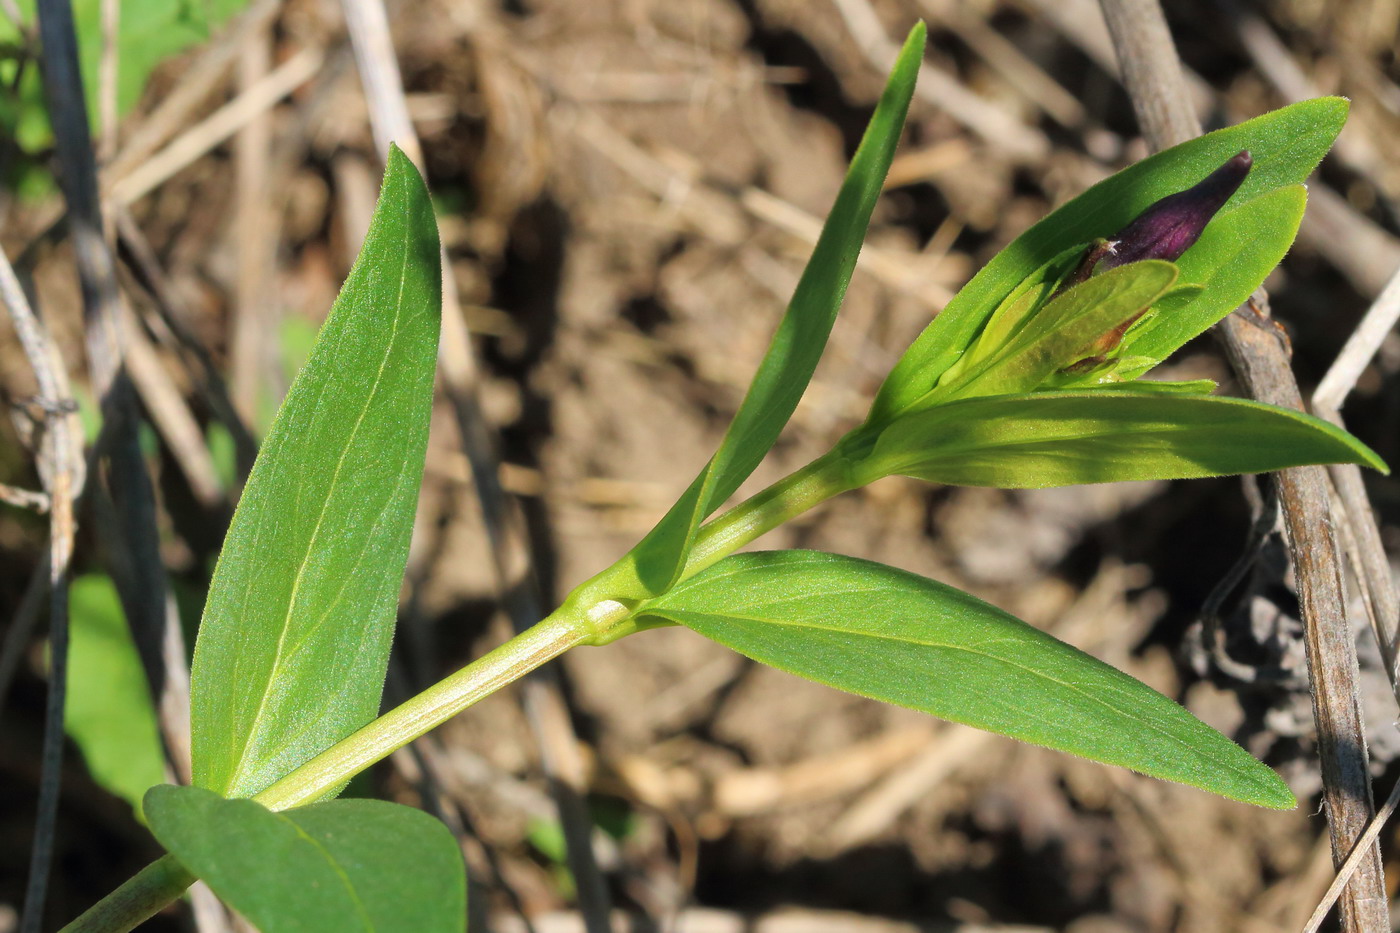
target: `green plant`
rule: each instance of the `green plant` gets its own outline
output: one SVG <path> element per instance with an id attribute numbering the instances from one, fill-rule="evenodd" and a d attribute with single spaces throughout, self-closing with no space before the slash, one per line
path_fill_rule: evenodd
<path id="1" fill-rule="evenodd" d="M 156 66 L 196 44 L 209 40 L 211 32 L 243 8 L 248 0 L 138 0 L 121 4 L 115 46 L 117 64 L 115 93 L 118 116 L 128 113 L 137 102 Z M 44 152 L 53 146 L 53 133 L 44 99 L 34 44 L 18 23 L 0 15 L 0 81 L 5 89 L 0 95 L 0 127 L 23 155 L 7 170 L 21 194 L 35 197 L 49 191 L 53 182 L 42 165 Z M 86 101 L 100 101 L 99 79 L 102 50 L 102 0 L 78 0 L 72 4 Z M 17 0 L 15 7 L 26 24 L 35 22 L 36 0 Z M 94 129 L 98 128 L 100 115 L 94 107 L 88 115 Z"/>
<path id="2" fill-rule="evenodd" d="M 574 646 L 606 644 L 644 629 L 681 624 L 762 662 L 844 689 L 1267 807 L 1295 804 L 1283 781 L 1233 743 L 1151 688 L 961 591 L 852 556 L 799 551 L 735 554 L 747 542 L 831 497 L 895 472 L 945 483 L 1031 487 L 1114 480 L 1219 475 L 1338 460 L 1386 467 L 1350 435 L 1303 414 L 1209 394 L 1212 384 L 1142 382 L 1148 369 L 1241 303 L 1288 250 L 1305 206 L 1302 182 L 1327 150 L 1346 116 L 1341 99 L 1310 100 L 1168 150 L 1111 177 L 1047 217 L 1003 250 L 956 297 L 894 367 L 863 423 L 811 464 L 711 519 L 775 443 L 820 358 L 902 127 L 922 52 L 922 27 L 907 41 L 790 306 L 718 452 L 656 527 L 616 564 L 581 585 L 545 620 L 404 704 L 376 718 L 426 440 L 438 321 L 438 246 L 427 190 L 406 157 L 392 151 L 370 234 L 312 353 L 271 428 L 231 526 L 210 592 L 193 664 L 194 787 L 154 787 L 144 800 L 152 831 L 170 852 L 74 923 L 72 930 L 123 930 L 175 896 L 197 875 L 266 930 L 375 928 L 462 929 L 462 866 L 450 836 L 417 811 L 384 803 L 334 799 L 350 777 L 475 702 Z"/>

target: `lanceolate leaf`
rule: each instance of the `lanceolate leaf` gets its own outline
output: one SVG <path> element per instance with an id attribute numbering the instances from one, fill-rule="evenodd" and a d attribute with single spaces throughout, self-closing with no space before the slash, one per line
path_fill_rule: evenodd
<path id="1" fill-rule="evenodd" d="M 437 234 L 427 190 L 408 158 L 393 150 L 365 244 L 302 371 L 295 381 L 263 445 L 228 533 L 209 592 L 191 672 L 194 784 L 230 797 L 251 796 L 370 720 L 377 712 L 424 460 L 439 326 L 440 288 Z"/>
<path id="2" fill-rule="evenodd" d="M 1352 436 L 1323 421 L 1298 412 L 1241 399 L 1131 391 L 1127 388 L 968 399 L 903 416 L 882 432 L 871 454 L 854 468 L 864 483 L 885 475 L 901 474 L 946 484 L 1011 488 L 1038 488 L 1113 481 L 1188 478 L 1271 471 L 1298 465 L 1342 462 L 1359 463 L 1387 472 L 1384 462 Z"/>
<path id="3" fill-rule="evenodd" d="M 164 758 L 155 710 L 147 680 L 112 581 L 103 575 L 86 575 L 73 580 L 70 595 L 71 639 L 69 654 L 69 686 L 64 714 L 65 728 L 81 751 L 93 779 L 107 790 L 124 799 L 139 811 L 142 797 L 149 788 L 164 781 Z"/>
<path id="4" fill-rule="evenodd" d="M 1108 178 L 1047 216 L 1006 247 L 967 284 L 905 353 L 883 385 L 869 416 L 872 424 L 884 421 L 923 395 L 964 350 L 1005 295 L 1069 244 L 1084 243 L 1113 235 L 1160 198 L 1191 187 L 1243 148 L 1252 151 L 1254 168 L 1229 203 L 1237 206 L 1273 189 L 1302 183 L 1327 151 L 1345 120 L 1349 104 L 1341 98 L 1323 98 L 1295 104 L 1165 150 Z"/>
<path id="5" fill-rule="evenodd" d="M 642 611 L 688 627 L 755 660 L 834 687 L 1031 742 L 1263 806 L 1286 808 L 1295 804 L 1283 781 L 1234 743 L 1146 685 L 962 591 L 889 567 L 848 557 L 805 551 L 785 551 L 731 556 L 647 605 Z"/>
<path id="6" fill-rule="evenodd" d="M 678 575 L 699 524 L 736 490 L 769 451 L 799 401 L 820 358 L 840 306 L 901 131 L 923 53 L 925 29 L 921 23 L 911 31 L 788 308 L 744 400 L 712 460 L 662 520 L 628 555 L 634 566 L 638 592 L 607 594 L 613 596 L 644 596 L 664 590 Z"/>
<path id="7" fill-rule="evenodd" d="M 461 853 L 450 831 L 441 822 L 418 810 L 384 801 L 356 799 L 337 800 L 276 813 L 250 800 L 228 800 L 199 788 L 159 785 L 146 794 L 145 807 L 155 837 L 189 870 L 265 933 L 346 933 L 401 930 L 428 933 L 459 933 L 465 929 L 465 871 Z"/>

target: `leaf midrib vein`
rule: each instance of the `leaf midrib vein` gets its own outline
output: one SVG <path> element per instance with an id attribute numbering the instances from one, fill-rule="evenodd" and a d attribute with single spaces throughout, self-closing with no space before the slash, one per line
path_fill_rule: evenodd
<path id="1" fill-rule="evenodd" d="M 403 243 L 403 260 L 399 277 L 399 286 L 389 340 L 365 404 L 345 442 L 323 499 L 316 523 L 299 564 L 278 636 L 272 669 L 265 680 L 257 708 L 247 728 L 240 730 L 245 738 L 229 775 L 229 789 L 233 790 L 242 776 L 249 749 L 253 746 L 255 736 L 262 732 L 261 722 L 283 661 L 283 650 L 300 593 L 302 583 L 342 470 L 360 428 L 383 382 L 383 374 L 392 356 L 402 312 L 409 252 L 408 245 L 411 234 L 411 223 L 405 223 Z"/>
<path id="2" fill-rule="evenodd" d="M 1068 681 L 1064 681 L 1009 659 L 961 645 L 935 642 L 870 632 L 860 632 L 813 623 L 754 616 L 721 616 L 711 613 L 693 613 L 697 615 L 708 615 L 782 627 L 807 628 L 821 631 L 926 647 L 963 651 L 1013 667 L 1033 676 L 1055 683 L 1111 711 L 1141 724 L 1150 730 L 1163 736 L 1174 744 L 1184 747 L 1194 755 L 1200 754 L 1190 744 L 1148 719 L 1117 707 L 1098 696 Z M 1228 764 L 1230 770 L 1240 773 L 1240 767 Z M 686 610 L 679 610 L 679 614 L 686 614 Z"/>

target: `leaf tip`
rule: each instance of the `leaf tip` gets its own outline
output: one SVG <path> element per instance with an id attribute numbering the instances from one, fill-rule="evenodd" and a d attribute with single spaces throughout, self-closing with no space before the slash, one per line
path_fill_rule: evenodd
<path id="1" fill-rule="evenodd" d="M 921 18 L 911 28 L 902 47 L 891 74 L 892 83 L 897 75 L 902 80 L 912 82 L 922 63 L 927 34 L 927 25 Z"/>
<path id="2" fill-rule="evenodd" d="M 1348 118 L 1351 105 L 1350 99 L 1342 96 L 1327 96 L 1305 101 L 1295 106 L 1310 107 L 1316 111 L 1316 117 L 1318 122 L 1328 127 L 1329 143 L 1336 138 Z"/>
<path id="3" fill-rule="evenodd" d="M 1257 793 L 1237 798 L 1244 802 L 1270 809 L 1283 811 L 1295 809 L 1298 805 L 1298 801 L 1286 783 L 1271 769 L 1261 765 L 1261 770 L 1269 776 L 1258 789 Z"/>
<path id="4" fill-rule="evenodd" d="M 1338 428 L 1342 440 L 1350 456 L 1343 460 L 1334 462 L 1346 462 L 1371 468 L 1385 476 L 1390 475 L 1391 470 L 1386 462 L 1370 447 L 1349 433 Z"/>

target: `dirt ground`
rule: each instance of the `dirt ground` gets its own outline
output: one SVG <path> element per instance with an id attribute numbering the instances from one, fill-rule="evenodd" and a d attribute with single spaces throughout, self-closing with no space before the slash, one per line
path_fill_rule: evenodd
<path id="1" fill-rule="evenodd" d="M 752 492 L 820 453 L 860 419 L 884 372 L 955 290 L 1000 247 L 1052 207 L 1145 153 L 1093 0 L 610 0 L 390 0 L 394 43 L 466 326 L 472 331 L 481 408 L 499 434 L 500 480 L 520 513 L 501 560 L 517 599 L 531 574 L 549 601 L 614 560 L 656 521 L 717 444 L 790 293 L 883 81 L 886 47 L 922 16 L 931 28 L 926 75 L 828 354 L 781 444 L 744 489 Z M 1268 561 L 1223 600 L 1225 627 L 1246 666 L 1284 665 L 1293 677 L 1252 685 L 1219 669 L 1202 647 L 1199 620 L 1217 585 L 1246 551 L 1257 487 L 1240 479 L 1008 492 L 885 480 L 800 519 L 761 543 L 824 549 L 879 560 L 968 589 L 1172 695 L 1282 771 L 1304 802 L 1296 812 L 1268 812 L 862 700 L 755 665 L 687 630 L 661 630 L 569 654 L 556 668 L 577 744 L 568 744 L 601 832 L 606 886 L 635 929 L 800 931 L 1033 930 L 1115 933 L 1299 930 L 1332 877 L 1293 598 Z M 361 239 L 379 175 L 367 105 L 339 5 L 329 0 L 288 0 L 167 138 L 193 132 L 209 151 L 170 172 L 129 207 L 189 331 L 256 426 L 258 392 L 282 392 L 300 345 L 325 313 Z M 1342 93 L 1354 101 L 1342 142 L 1313 181 L 1314 203 L 1297 247 L 1268 283 L 1306 396 L 1400 260 L 1396 207 L 1400 192 L 1400 4 L 1390 0 L 1171 3 L 1169 15 L 1204 121 L 1217 127 L 1303 97 Z M 463 834 L 481 929 L 580 930 L 524 691 L 508 691 L 448 723 L 417 758 L 403 753 L 374 771 L 373 793 L 434 809 Z M 436 412 L 389 696 L 431 683 L 501 640 L 510 624 L 453 408 L 443 394 Z M 159 852 L 124 804 L 99 789 L 69 754 L 51 919 L 68 920 Z M 226 493 L 202 493 L 209 466 L 162 427 L 148 434 L 165 566 L 196 607 L 233 505 Z M 45 656 L 35 638 L 5 705 L 0 757 L 0 904 L 20 904 L 37 780 Z M 78 385 L 85 383 L 79 295 L 69 245 L 48 231 L 57 203 L 10 200 L 0 242 L 24 267 Z M 145 412 L 173 399 L 202 429 L 220 417 L 198 389 L 198 368 L 134 275 L 121 281 L 160 374 L 139 386 Z M 1400 342 L 1393 334 L 1347 404 L 1348 427 L 1391 462 L 1400 461 Z M 6 506 L 0 509 L 0 622 L 8 625 L 46 547 L 43 520 Z M 321 61 L 230 140 L 198 123 L 245 87 L 309 50 Z M 1357 607 L 1378 797 L 1397 776 L 1396 709 Z M 220 40 L 163 65 L 118 138 L 119 153 Z M 39 488 L 16 418 L 0 423 L 0 483 Z M 1216 345 L 1203 338 L 1170 364 L 1176 377 L 1209 376 L 1238 393 Z M 34 389 L 8 328 L 0 328 L 0 385 L 15 412 Z M 1371 474 L 1367 480 L 1391 554 L 1400 546 L 1400 484 Z M 101 570 L 104 551 L 84 532 L 76 564 Z"/>

